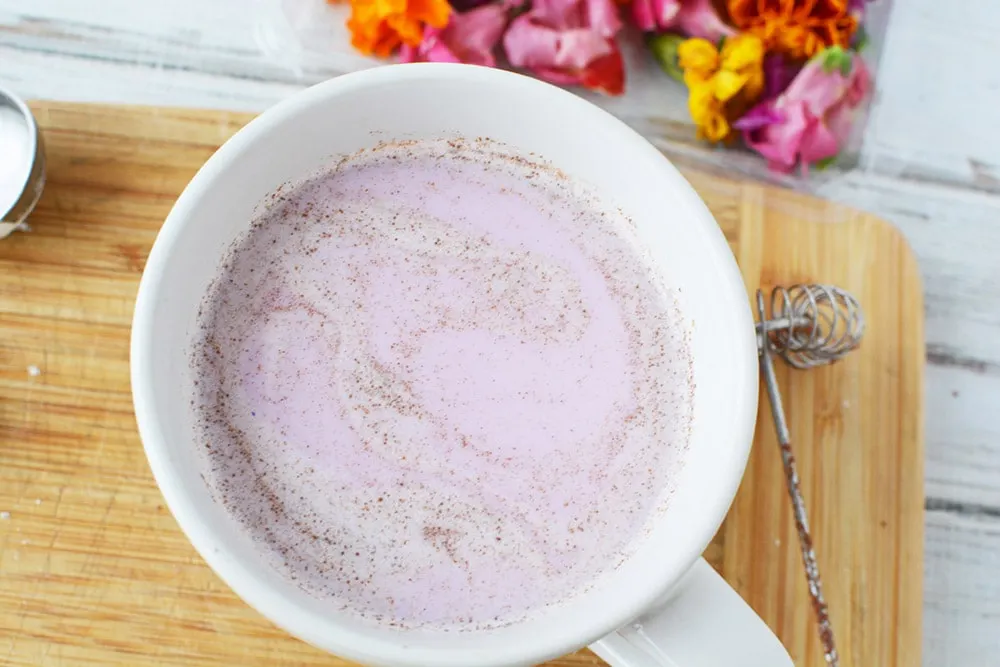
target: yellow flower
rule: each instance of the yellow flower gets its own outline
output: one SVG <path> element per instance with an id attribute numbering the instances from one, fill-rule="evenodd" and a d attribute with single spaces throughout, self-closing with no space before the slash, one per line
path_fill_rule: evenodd
<path id="1" fill-rule="evenodd" d="M 679 67 L 684 71 L 684 83 L 690 88 L 706 81 L 716 72 L 719 66 L 719 53 L 716 47 L 710 41 L 700 38 L 690 38 L 680 44 L 677 51 Z"/>
<path id="2" fill-rule="evenodd" d="M 710 114 L 720 112 L 722 106 L 718 99 L 713 94 L 712 86 L 708 85 L 702 85 L 691 88 L 688 100 L 688 106 L 690 115 L 695 124 L 700 126 Z"/>
<path id="3" fill-rule="evenodd" d="M 730 132 L 730 127 L 723 110 L 723 103 L 713 94 L 712 85 L 703 85 L 692 89 L 688 99 L 689 112 L 698 129 L 698 136 L 713 142 L 722 141 Z"/>
<path id="4" fill-rule="evenodd" d="M 731 131 L 730 121 L 738 117 L 760 96 L 764 88 L 764 78 L 762 64 L 764 53 L 763 42 L 757 36 L 742 34 L 724 39 L 721 51 L 713 44 L 705 39 L 693 38 L 684 41 L 678 48 L 678 63 L 684 74 L 684 80 L 689 89 L 689 112 L 698 129 L 698 135 L 712 141 L 720 141 L 728 137 Z"/>
<path id="5" fill-rule="evenodd" d="M 698 136 L 711 142 L 720 142 L 727 138 L 731 132 L 731 128 L 724 114 L 720 112 L 711 114 L 706 117 L 705 123 L 698 128 Z"/>
<path id="6" fill-rule="evenodd" d="M 756 99 L 764 90 L 764 77 L 762 65 L 765 52 L 762 40 L 754 35 L 737 35 L 726 40 L 721 51 L 722 69 L 738 73 L 743 79 L 743 87 L 746 97 Z"/>

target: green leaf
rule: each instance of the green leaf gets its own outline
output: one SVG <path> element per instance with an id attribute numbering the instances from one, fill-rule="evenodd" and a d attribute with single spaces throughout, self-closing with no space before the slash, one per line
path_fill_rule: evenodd
<path id="1" fill-rule="evenodd" d="M 838 156 L 834 155 L 815 162 L 811 167 L 817 171 L 823 171 L 825 170 L 834 164 Z"/>
<path id="2" fill-rule="evenodd" d="M 685 36 L 668 33 L 649 35 L 646 40 L 647 45 L 663 71 L 671 77 L 679 81 L 683 81 L 683 73 L 678 63 L 678 49 L 681 43 L 685 41 Z"/>
<path id="3" fill-rule="evenodd" d="M 833 70 L 837 68 L 837 61 L 836 54 L 832 52 L 832 49 L 828 49 L 821 54 L 822 62 L 822 66 L 825 73 L 832 73 Z"/>
<path id="4" fill-rule="evenodd" d="M 826 49 L 817 56 L 821 61 L 824 72 L 829 74 L 838 69 L 844 77 L 849 75 L 853 65 L 852 52 L 845 50 L 839 46 L 834 46 Z"/>

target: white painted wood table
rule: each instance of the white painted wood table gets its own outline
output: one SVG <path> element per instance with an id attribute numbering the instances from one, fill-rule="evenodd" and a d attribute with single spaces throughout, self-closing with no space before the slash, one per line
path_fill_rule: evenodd
<path id="1" fill-rule="evenodd" d="M 878 76 L 878 94 L 858 169 L 821 184 L 820 195 L 877 213 L 900 227 L 919 257 L 926 292 L 927 384 L 926 544 L 924 663 L 929 666 L 984 667 L 1000 664 L 1000 423 L 1000 236 L 1000 98 L 1000 4 L 992 0 L 896 0 Z M 376 64 L 350 52 L 340 16 L 291 12 L 300 25 L 299 40 L 281 25 L 281 6 L 295 7 L 295 0 L 90 0 L 0 0 L 0 80 L 26 97 L 219 108 L 259 111 L 307 85 L 346 71 Z M 689 135 L 680 91 L 651 67 L 631 65 L 628 96 L 601 102 L 655 141 L 682 140 Z"/>

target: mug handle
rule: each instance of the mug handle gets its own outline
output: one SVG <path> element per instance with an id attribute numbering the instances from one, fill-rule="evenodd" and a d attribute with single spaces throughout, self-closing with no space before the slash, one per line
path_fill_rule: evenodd
<path id="1" fill-rule="evenodd" d="M 757 667 L 794 667 L 790 656 L 771 630 L 736 592 L 703 558 L 699 558 L 670 593 L 657 605 L 628 625 L 592 644 L 589 648 L 613 667 Z"/>

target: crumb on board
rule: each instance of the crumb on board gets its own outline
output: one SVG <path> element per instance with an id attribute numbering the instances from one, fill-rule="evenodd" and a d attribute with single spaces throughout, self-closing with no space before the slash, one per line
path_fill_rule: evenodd
<path id="1" fill-rule="evenodd" d="M 11 515 L 10 516 L 10 512 L 6 511 L 0 511 L 0 520 L 9 520 Z"/>
<path id="2" fill-rule="evenodd" d="M 33 377 L 37 377 L 37 376 L 41 375 L 41 370 L 38 366 L 30 365 L 27 369 L 29 375 Z"/>

